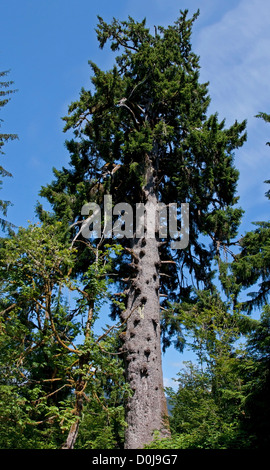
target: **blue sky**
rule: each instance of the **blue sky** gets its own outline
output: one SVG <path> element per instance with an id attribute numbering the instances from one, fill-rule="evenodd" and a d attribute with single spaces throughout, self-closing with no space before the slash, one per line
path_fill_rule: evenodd
<path id="1" fill-rule="evenodd" d="M 248 119 L 248 141 L 235 155 L 235 164 L 241 173 L 238 188 L 241 205 L 245 211 L 241 233 L 251 228 L 252 221 L 269 219 L 269 203 L 264 194 L 268 187 L 262 182 L 270 177 L 270 148 L 264 144 L 270 140 L 270 126 L 254 116 L 261 111 L 270 113 L 270 0 L 156 0 L 118 1 L 100 0 L 96 2 L 88 0 L 1 0 L 0 70 L 10 70 L 9 79 L 15 81 L 14 86 L 18 91 L 7 106 L 1 110 L 1 117 L 4 121 L 1 131 L 17 133 L 20 139 L 5 145 L 5 157 L 1 164 L 13 174 L 13 178 L 5 178 L 1 198 L 12 201 L 13 205 L 8 212 L 8 219 L 17 225 L 26 226 L 28 220 L 35 223 L 34 210 L 40 188 L 52 180 L 52 167 L 68 166 L 69 157 L 63 143 L 68 136 L 62 133 L 63 125 L 61 118 L 67 114 L 68 105 L 78 98 L 81 87 L 89 87 L 90 72 L 88 60 L 95 61 L 103 70 L 112 67 L 112 56 L 109 49 L 99 50 L 95 30 L 98 14 L 108 21 L 115 17 L 123 21 L 129 15 L 138 21 L 146 17 L 149 26 L 171 24 L 178 17 L 180 9 L 188 9 L 191 15 L 200 9 L 200 15 L 194 26 L 192 39 L 193 49 L 200 57 L 201 81 L 210 81 L 209 92 L 212 99 L 209 112 L 218 112 L 220 119 L 225 118 L 228 126 L 236 120 Z M 164 372 L 166 383 L 176 375 L 184 356 L 170 350 L 164 360 Z"/>

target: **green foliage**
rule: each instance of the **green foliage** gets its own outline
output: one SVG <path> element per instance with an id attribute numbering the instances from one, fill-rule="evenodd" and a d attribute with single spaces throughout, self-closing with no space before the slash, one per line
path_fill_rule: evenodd
<path id="1" fill-rule="evenodd" d="M 170 422 L 172 434 L 171 439 L 161 440 L 158 436 L 148 448 L 214 449 L 266 448 L 269 442 L 269 309 L 266 305 L 259 321 L 247 317 L 238 310 L 233 310 L 231 303 L 222 302 L 217 293 L 214 295 L 206 291 L 196 291 L 193 302 L 172 305 L 170 310 L 164 314 L 173 316 L 172 322 L 181 323 L 181 334 L 186 346 L 194 352 L 197 360 L 193 363 L 188 362 L 178 375 L 178 390 L 167 389 L 171 411 Z"/>
<path id="2" fill-rule="evenodd" d="M 177 347 L 182 349 L 189 335 L 192 346 L 202 364 L 208 364 L 202 375 L 194 369 L 182 388 L 189 392 L 190 404 L 184 417 L 184 442 L 175 423 L 174 445 L 180 445 L 177 440 L 182 439 L 182 447 L 225 447 L 238 427 L 238 419 L 243 400 L 234 368 L 236 364 L 236 352 L 231 344 L 240 338 L 239 327 L 245 321 L 230 305 L 222 302 L 214 287 L 215 274 L 213 264 L 221 249 L 229 246 L 235 236 L 243 211 L 237 206 L 236 187 L 239 174 L 234 165 L 234 151 L 244 144 L 246 121 L 225 128 L 225 121 L 219 121 L 217 114 L 207 116 L 210 100 L 207 83 L 199 83 L 199 57 L 192 51 L 191 40 L 192 29 L 198 13 L 189 18 L 186 9 L 171 27 L 155 27 L 155 34 L 151 34 L 145 20 L 137 22 L 130 17 L 124 22 L 114 18 L 109 25 L 100 16 L 96 32 L 101 49 L 108 44 L 116 55 L 112 70 L 103 71 L 91 61 L 91 91 L 82 89 L 78 100 L 72 103 L 65 119 L 65 131 L 72 130 L 75 136 L 66 143 L 70 156 L 70 167 L 54 171 L 55 178 L 52 183 L 42 188 L 40 194 L 50 202 L 53 212 L 51 217 L 38 206 L 38 213 L 43 221 L 56 219 L 71 227 L 70 235 L 78 251 L 73 273 L 79 279 L 87 273 L 95 258 L 90 259 L 86 241 L 80 235 L 79 230 L 81 206 L 85 203 L 93 200 L 103 208 L 103 194 L 112 194 L 113 204 L 128 202 L 134 207 L 136 203 L 145 201 L 144 187 L 147 165 L 154 169 L 155 189 L 158 200 L 166 204 L 188 202 L 190 212 L 189 247 L 172 254 L 169 243 L 160 246 L 161 259 L 175 261 L 162 266 L 160 289 L 166 300 L 162 301 L 162 329 L 164 350 L 174 338 Z M 113 299 L 113 314 L 121 313 L 127 304 L 128 297 L 123 294 L 126 288 L 126 279 L 131 279 L 130 258 L 125 249 L 115 254 L 111 265 L 114 281 L 120 286 L 121 296 Z M 79 436 L 81 446 L 111 446 L 113 441 L 109 431 L 101 437 L 95 426 L 104 426 L 103 413 L 98 421 L 91 418 L 91 410 L 85 418 L 88 430 Z M 102 238 L 92 242 L 103 253 L 107 248 Z M 120 244 L 129 248 L 129 240 L 123 239 Z M 194 378 L 192 387 L 187 383 L 193 373 Z M 227 401 L 230 409 L 227 419 L 225 411 Z M 95 291 L 94 276 L 90 285 Z M 180 400 L 187 400 L 182 393 Z"/>
<path id="3" fill-rule="evenodd" d="M 189 18 L 187 10 L 181 12 L 174 24 L 166 28 L 157 26 L 153 35 L 146 24 L 146 20 L 139 22 L 129 17 L 127 21 L 120 21 L 114 18 L 109 25 L 100 16 L 96 31 L 101 49 L 108 45 L 116 53 L 114 66 L 105 72 L 91 61 L 91 90 L 82 89 L 79 98 L 70 105 L 65 121 L 65 131 L 72 130 L 74 135 L 66 144 L 70 157 L 70 167 L 54 171 L 54 181 L 41 189 L 40 195 L 50 202 L 54 217 L 71 227 L 70 236 L 76 239 L 78 254 L 75 270 L 78 275 L 86 271 L 89 264 L 89 256 L 79 232 L 81 217 L 80 213 L 84 202 L 95 201 L 103 209 L 103 194 L 112 194 L 113 205 L 127 201 L 134 209 L 136 204 L 145 202 L 144 186 L 147 166 L 151 165 L 155 173 L 155 190 L 159 201 L 167 205 L 171 203 L 189 203 L 189 247 L 173 254 L 173 260 L 177 263 L 178 277 L 173 263 L 162 267 L 165 276 L 161 277 L 161 292 L 166 295 L 162 303 L 162 308 L 167 308 L 167 302 L 173 302 L 179 294 L 182 299 L 189 299 L 194 282 L 199 288 L 212 289 L 214 284 L 213 260 L 223 246 L 228 246 L 235 236 L 243 212 L 237 205 L 236 188 L 239 174 L 234 165 L 234 151 L 244 144 L 246 122 L 236 122 L 227 129 L 224 120 L 219 121 L 217 113 L 207 116 L 210 99 L 208 92 L 208 83 L 200 83 L 199 57 L 193 52 L 191 42 L 192 29 L 199 12 Z M 114 280 L 123 292 L 126 287 L 122 280 L 132 275 L 126 250 L 115 257 Z M 164 325 L 164 349 L 168 345 L 175 326 L 167 321 Z M 160 246 L 161 260 L 172 260 L 172 254 L 169 242 Z M 114 315 L 122 313 L 116 306 L 119 300 L 121 306 L 126 305 L 127 298 L 115 300 L 113 311 Z M 48 216 L 39 205 L 38 212 L 42 220 L 47 220 Z M 122 239 L 120 244 L 129 248 L 130 240 Z"/>
<path id="4" fill-rule="evenodd" d="M 180 434 L 183 448 L 203 448 L 207 449 L 230 448 L 238 448 L 247 446 L 248 439 L 240 429 L 240 415 L 241 417 L 243 395 L 241 392 L 241 386 L 231 364 L 225 359 L 222 366 L 223 370 L 212 370 L 208 370 L 204 371 L 200 368 L 193 365 L 189 364 L 186 370 L 179 374 L 179 387 L 178 392 L 170 392 L 172 402 L 175 403 L 172 414 L 171 423 L 173 433 L 176 437 Z"/>
<path id="5" fill-rule="evenodd" d="M 255 307 L 263 307 L 268 300 L 270 289 L 270 222 L 257 222 L 253 224 L 257 227 L 254 231 L 247 232 L 244 237 L 240 240 L 240 253 L 236 255 L 234 261 L 230 267 L 232 282 L 231 287 L 231 292 L 236 296 L 245 289 L 248 291 L 248 297 L 246 301 L 242 302 L 242 308 L 250 312 Z M 253 286 L 257 289 L 252 292 Z"/>
<path id="6" fill-rule="evenodd" d="M 162 328 L 164 349 L 172 342 L 181 350 L 188 346 L 196 355 L 197 363 L 187 363 L 177 376 L 178 390 L 167 389 L 171 407 L 170 423 L 173 437 L 161 440 L 158 435 L 147 448 L 186 449 L 266 448 L 269 444 L 269 337 L 269 253 L 270 227 L 268 222 L 257 222 L 255 230 L 246 234 L 239 242 L 240 251 L 232 263 L 221 261 L 221 251 L 230 252 L 242 214 L 236 195 L 238 172 L 234 165 L 234 151 L 246 141 L 245 121 L 227 128 L 216 114 L 207 117 L 209 103 L 208 84 L 199 82 L 199 59 L 191 48 L 192 27 L 198 13 L 189 20 L 185 10 L 173 25 L 166 28 L 158 26 L 152 36 L 144 20 L 138 23 L 131 18 L 121 22 L 115 19 L 108 25 L 100 16 L 96 34 L 102 49 L 109 41 L 112 51 L 119 53 L 111 70 L 103 71 L 90 61 L 92 91 L 82 89 L 78 100 L 70 105 L 68 116 L 64 118 L 66 131 L 72 129 L 75 137 L 65 143 L 70 155 L 70 169 L 54 169 L 55 180 L 40 192 L 51 204 L 53 213 L 44 212 L 41 203 L 36 208 L 42 224 L 22 228 L 1 241 L 0 290 L 0 448 L 61 448 L 77 425 L 78 435 L 74 433 L 75 449 L 114 449 L 123 447 L 125 424 L 125 403 L 130 390 L 124 379 L 124 369 L 119 347 L 119 334 L 125 328 L 124 324 L 105 325 L 101 333 L 95 329 L 104 305 L 110 300 L 114 311 L 121 312 L 126 308 L 126 294 L 116 297 L 113 291 L 116 283 L 123 287 L 124 278 L 130 275 L 127 239 L 116 245 L 113 240 L 86 241 L 79 234 L 82 204 L 92 201 L 102 204 L 104 194 L 111 193 L 115 202 L 144 203 L 145 171 L 149 160 L 155 170 L 157 198 L 166 204 L 188 202 L 190 209 L 190 245 L 172 256 L 174 263 L 165 265 L 160 279 L 161 291 L 166 297 L 162 304 Z M 214 286 L 215 275 L 213 263 L 217 259 L 222 284 L 228 300 L 224 302 Z M 1 82 L 0 107 L 7 105 L 11 82 Z M 245 317 L 243 311 L 252 311 L 255 305 L 264 309 L 259 321 Z M 249 302 L 238 303 L 240 294 L 260 283 Z M 173 260 L 169 245 L 160 246 L 161 259 Z M 0 153 L 4 144 L 17 136 L 10 134 L 0 134 Z M 0 209 L 6 215 L 7 203 L 1 200 Z M 259 113 L 259 117 L 269 123 L 270 115 Z M 0 166 L 0 176 L 7 176 L 8 172 Z"/>
<path id="7" fill-rule="evenodd" d="M 9 95 L 15 91 L 10 89 L 10 86 L 14 83 L 11 81 L 0 81 L 0 109 L 6 105 L 10 101 Z M 0 133 L 0 155 L 4 155 L 3 148 L 4 144 L 11 140 L 17 139 L 17 135 L 8 133 Z M 6 218 L 7 213 L 7 209 L 11 202 L 9 201 L 0 200 L 0 210 Z M 8 228 L 12 230 L 13 224 L 2 218 L 0 218 L 0 224 L 3 231 Z M 12 176 L 10 172 L 9 172 L 0 165 L 0 177 Z M 8 74 L 8 70 L 0 73 L 0 80 Z M 4 120 L 0 119 L 0 128 L 3 121 Z M 2 180 L 0 180 L 0 190 L 2 186 Z"/>
<path id="8" fill-rule="evenodd" d="M 197 362 L 187 362 L 179 373 L 177 378 L 178 390 L 167 389 L 171 412 L 170 421 L 172 435 L 170 439 L 160 439 L 159 434 L 147 448 L 161 449 L 266 449 L 269 445 L 269 390 L 270 352 L 269 347 L 270 331 L 269 324 L 270 312 L 268 304 L 263 310 L 260 320 L 247 318 L 238 312 L 228 313 L 219 299 L 209 297 L 209 293 L 198 293 L 198 298 L 192 307 L 182 306 L 178 313 L 181 317 L 186 336 L 190 338 L 188 345 L 196 354 Z M 241 338 L 243 343 L 238 343 Z"/>
<path id="9" fill-rule="evenodd" d="M 114 440 L 114 426 L 120 436 L 123 423 L 123 405 L 128 389 L 123 380 L 123 364 L 115 353 L 118 336 L 119 324 L 104 328 L 102 335 L 94 331 L 94 326 L 104 301 L 108 298 L 109 280 L 107 274 L 111 267 L 111 259 L 120 248 L 110 246 L 99 259 L 99 253 L 95 250 L 95 261 L 80 281 L 72 279 L 72 271 L 76 258 L 76 250 L 66 243 L 66 232 L 63 224 L 59 223 L 46 224 L 19 229 L 18 233 L 2 241 L 1 251 L 0 344 L 0 368 L 1 372 L 0 393 L 3 398 L 0 412 L 2 431 L 0 445 L 4 448 L 59 448 L 63 443 L 72 425 L 82 418 L 83 403 L 91 403 L 93 407 L 102 408 L 103 418 L 113 415 L 111 435 Z M 18 434 L 23 434 L 23 439 L 17 439 Z"/>
<path id="10" fill-rule="evenodd" d="M 172 435 L 170 439 L 161 440 L 157 439 L 147 448 L 198 449 L 218 449 L 239 448 L 248 447 L 249 441 L 248 435 L 243 432 L 240 427 L 240 410 L 238 410 L 231 404 L 232 398 L 223 397 L 223 403 L 216 399 L 215 393 L 213 389 L 213 377 L 210 373 L 191 363 L 186 363 L 185 369 L 180 373 L 178 378 L 179 388 L 177 392 L 170 389 L 168 391 L 172 408 L 172 414 L 170 419 Z M 227 388 L 222 390 L 224 394 L 229 390 L 230 385 L 227 383 Z"/>
<path id="11" fill-rule="evenodd" d="M 270 115 L 266 113 L 262 112 L 260 112 L 256 117 L 263 119 L 265 122 L 269 123 L 270 121 Z M 270 145 L 270 142 L 265 143 L 268 145 Z"/>
<path id="12" fill-rule="evenodd" d="M 233 263 L 224 263 L 220 262 L 221 271 L 220 279 L 227 295 L 232 295 L 236 302 L 245 291 L 247 292 L 246 299 L 241 302 L 241 309 L 250 313 L 255 308 L 263 308 L 268 301 L 270 289 L 270 221 L 257 221 L 253 222 L 255 229 L 246 233 L 238 242 L 239 252 L 233 255 Z M 265 113 L 260 113 L 256 116 L 268 123 L 270 122 L 270 116 Z M 270 193 L 268 190 L 265 195 L 270 199 Z M 269 184 L 268 179 L 264 182 Z"/>
<path id="13" fill-rule="evenodd" d="M 252 436 L 252 444 L 253 448 L 265 449 L 269 448 L 270 436 L 269 422 L 270 416 L 270 406 L 269 402 L 270 386 L 270 309 L 268 304 L 264 308 L 260 319 L 250 333 L 248 337 L 247 347 L 247 351 L 250 358 L 251 366 L 246 370 L 244 370 L 246 399 L 245 402 L 245 414 L 246 418 L 242 425 L 245 432 Z"/>

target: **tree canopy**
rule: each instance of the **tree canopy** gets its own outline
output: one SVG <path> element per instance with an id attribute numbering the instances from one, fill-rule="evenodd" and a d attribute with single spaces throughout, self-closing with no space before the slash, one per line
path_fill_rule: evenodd
<path id="1" fill-rule="evenodd" d="M 238 230 L 244 212 L 238 204 L 237 187 L 239 174 L 234 162 L 234 154 L 246 141 L 246 121 L 227 126 L 216 114 L 209 114 L 208 84 L 200 82 L 199 58 L 193 51 L 191 41 L 192 29 L 198 13 L 189 18 L 188 11 L 183 11 L 173 24 L 167 27 L 157 26 L 151 31 L 145 20 L 138 22 L 130 17 L 125 21 L 114 19 L 108 24 L 99 16 L 96 32 L 101 50 L 109 43 L 114 57 L 114 66 L 105 72 L 90 60 L 91 75 L 89 89 L 82 88 L 79 98 L 69 106 L 64 129 L 74 132 L 72 138 L 65 143 L 71 161 L 68 168 L 54 169 L 54 180 L 41 188 L 40 193 L 52 206 L 47 212 L 40 202 L 36 208 L 40 223 L 6 233 L 0 244 L 0 417 L 1 421 L 0 448 L 120 449 L 149 448 L 184 449 L 267 448 L 269 440 L 269 222 L 256 222 L 255 228 L 239 239 Z M 162 367 L 162 350 L 173 344 L 180 352 L 189 347 L 197 359 L 185 365 L 176 378 L 176 388 L 164 389 Z M 3 82 L 1 107 L 8 102 L 10 82 Z M 17 136 L 0 134 L 0 146 Z M 110 312 L 110 325 L 103 320 L 104 308 Z M 248 299 L 241 299 L 246 289 L 255 290 Z M 258 117 L 270 122 L 269 114 L 259 113 Z M 259 309 L 259 319 L 251 317 L 255 308 Z M 188 214 L 188 227 L 184 227 L 185 209 Z M 4 216 L 8 204 L 2 201 L 1 206 Z M 172 240 L 179 240 L 181 246 L 172 244 Z M 172 213 L 172 203 L 176 205 L 176 213 Z M 2 167 L 1 176 L 9 175 Z M 111 204 L 108 216 L 108 199 Z"/>

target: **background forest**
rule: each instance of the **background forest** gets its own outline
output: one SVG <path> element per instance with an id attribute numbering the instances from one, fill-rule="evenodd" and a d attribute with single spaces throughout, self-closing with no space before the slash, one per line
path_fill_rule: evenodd
<path id="1" fill-rule="evenodd" d="M 166 203 L 186 198 L 190 205 L 190 245 L 175 257 L 163 244 L 159 249 L 164 265 L 160 272 L 161 314 L 161 346 L 164 353 L 171 348 L 181 357 L 188 351 L 187 359 L 165 389 L 169 412 L 170 435 L 162 439 L 156 434 L 147 448 L 182 449 L 266 449 L 270 441 L 270 374 L 270 310 L 268 302 L 270 287 L 270 219 L 251 219 L 243 234 L 241 224 L 246 217 L 237 193 L 239 173 L 234 156 L 249 143 L 247 116 L 227 128 L 224 121 L 209 112 L 208 83 L 201 82 L 199 60 L 193 51 L 191 34 L 200 18 L 197 14 L 177 11 L 171 27 L 147 30 L 146 22 L 130 18 L 121 23 L 110 16 L 107 24 L 100 16 L 96 21 L 96 35 L 101 48 L 110 43 L 114 64 L 100 68 L 90 61 L 91 85 L 84 86 L 69 106 L 64 121 L 64 130 L 68 135 L 64 151 L 70 155 L 68 164 L 53 163 L 53 181 L 43 181 L 39 189 L 39 200 L 34 206 L 36 222 L 22 225 L 9 217 L 12 200 L 0 199 L 2 236 L 0 247 L 0 449 L 124 449 L 127 426 L 126 411 L 134 390 L 126 370 L 123 344 L 127 344 L 128 320 L 124 314 L 129 310 L 124 283 L 133 279 L 128 266 L 134 262 L 128 245 L 120 239 L 89 241 L 80 236 L 81 206 L 91 199 L 102 204 L 103 193 L 112 192 L 118 201 L 135 201 L 145 190 L 146 166 L 143 155 L 148 152 L 159 177 L 159 198 Z M 1 127 L 0 131 L 1 177 L 5 184 L 9 177 L 9 149 L 16 144 L 19 153 L 20 135 L 12 134 L 12 114 L 6 120 L 5 113 L 21 92 L 16 90 L 11 71 L 2 69 L 0 86 Z M 257 125 L 269 129 L 270 115 L 266 109 L 253 109 Z M 257 182 L 263 189 L 265 201 L 269 204 L 268 169 L 263 168 L 264 180 Z M 159 144 L 160 155 L 154 159 L 151 140 Z M 127 91 L 134 101 L 120 101 Z M 262 143 L 270 154 L 268 141 Z"/>

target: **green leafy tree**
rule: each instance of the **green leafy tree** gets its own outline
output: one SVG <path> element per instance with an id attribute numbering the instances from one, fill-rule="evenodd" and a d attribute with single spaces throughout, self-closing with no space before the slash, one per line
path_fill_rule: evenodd
<path id="1" fill-rule="evenodd" d="M 234 260 L 232 264 L 224 264 L 222 268 L 222 277 L 223 283 L 227 292 L 234 296 L 236 303 L 242 294 L 241 303 L 242 309 L 250 313 L 256 308 L 261 309 L 268 301 L 270 290 L 270 222 L 254 222 L 255 229 L 246 233 L 243 238 L 239 241 L 240 251 L 234 256 Z M 245 300 L 242 300 L 246 291 Z"/>
<path id="2" fill-rule="evenodd" d="M 244 406 L 240 407 L 238 402 L 244 402 L 245 394 L 240 388 L 241 380 L 237 374 L 236 369 L 227 370 L 223 377 L 224 382 L 234 377 L 234 384 L 238 383 L 238 390 L 228 381 L 225 387 L 224 383 L 220 394 L 224 396 L 217 398 L 212 388 L 214 369 L 211 374 L 209 370 L 203 370 L 197 364 L 189 363 L 185 363 L 185 367 L 178 375 L 177 381 L 179 385 L 177 392 L 171 389 L 168 392 L 172 409 L 170 420 L 172 434 L 170 439 L 157 439 L 147 448 L 177 449 L 237 449 L 252 448 L 253 440 L 246 429 L 242 428 L 242 414 Z M 223 371 L 225 373 L 225 362 Z M 220 370 L 218 373 L 220 378 Z"/>
<path id="3" fill-rule="evenodd" d="M 84 204 L 94 200 L 104 211 L 104 195 L 110 195 L 114 204 L 129 203 L 135 215 L 136 203 L 142 204 L 148 217 L 154 220 L 162 203 L 165 210 L 173 202 L 179 208 L 182 203 L 189 204 L 189 244 L 182 241 L 182 249 L 172 250 L 167 234 L 161 233 L 154 223 L 154 237 L 150 233 L 150 226 L 141 214 L 139 221 L 143 230 L 136 232 L 134 219 L 132 237 L 126 236 L 127 218 L 121 216 L 121 205 L 116 209 L 113 221 L 118 228 L 118 240 L 125 249 L 115 259 L 115 280 L 120 288 L 111 312 L 116 317 L 117 313 L 126 326 L 122 348 L 126 366 L 126 379 L 133 392 L 126 406 L 127 429 L 125 439 L 125 448 L 137 448 L 150 441 L 156 429 L 164 436 L 169 434 L 161 364 L 161 334 L 166 346 L 180 326 L 163 321 L 162 314 L 167 305 L 167 301 L 186 300 L 191 297 L 194 283 L 202 289 L 212 289 L 214 276 L 212 264 L 215 254 L 235 236 L 242 211 L 237 205 L 236 189 L 238 173 L 233 164 L 234 151 L 245 142 L 245 122 L 235 124 L 226 129 L 224 121 L 219 122 L 217 114 L 206 117 L 210 100 L 207 85 L 199 82 L 199 59 L 192 50 L 191 37 L 193 24 L 198 14 L 189 19 L 185 10 L 171 27 L 156 27 L 152 34 L 145 21 L 137 22 L 129 17 L 127 21 L 114 20 L 109 24 L 99 17 L 97 36 L 101 49 L 110 41 L 112 51 L 118 54 L 111 70 L 103 71 L 92 62 L 91 90 L 82 89 L 79 99 L 70 106 L 64 130 L 74 130 L 74 138 L 66 143 L 71 156 L 70 169 L 54 170 L 55 180 L 41 190 L 41 195 L 51 203 L 54 217 L 73 227 L 72 237 L 78 248 L 78 257 L 74 273 L 80 275 L 87 270 L 89 260 L 86 237 L 82 233 L 90 218 L 81 225 L 81 211 Z M 96 241 L 100 249 L 105 245 L 107 225 L 102 225 L 101 235 Z M 42 220 L 49 218 L 40 205 L 37 210 Z M 178 219 L 177 230 L 186 229 Z"/>
<path id="4" fill-rule="evenodd" d="M 208 292 L 197 292 L 197 300 L 193 305 L 187 304 L 179 305 L 178 310 L 179 318 L 186 332 L 186 337 L 191 339 L 188 345 L 197 356 L 197 365 L 192 365 L 180 374 L 178 393 L 173 394 L 177 404 L 173 412 L 173 423 L 174 429 L 181 433 L 186 432 L 188 445 L 204 448 L 223 448 L 247 445 L 240 428 L 245 398 L 243 386 L 244 378 L 239 371 L 239 362 L 245 360 L 245 352 L 238 344 L 243 334 L 250 326 L 248 319 L 237 311 L 232 309 L 231 303 L 222 301 L 217 293 L 213 295 Z"/>
<path id="5" fill-rule="evenodd" d="M 4 107 L 8 103 L 10 99 L 10 94 L 14 93 L 15 90 L 11 90 L 10 87 L 14 83 L 11 81 L 2 81 L 3 79 L 8 74 L 7 70 L 0 73 L 0 108 Z M 0 155 L 4 155 L 3 148 L 4 144 L 11 140 L 17 139 L 17 135 L 8 133 L 0 133 Z M 5 201 L 1 199 L 0 202 L 0 210 L 5 218 L 7 214 L 7 209 L 10 204 L 10 201 Z M 6 229 L 7 227 L 12 228 L 12 224 L 6 220 L 1 217 L 0 220 L 1 228 Z M 0 177 L 2 178 L 8 176 L 12 176 L 10 172 L 9 172 L 0 165 Z M 3 121 L 4 120 L 0 119 L 0 128 Z M 2 180 L 0 180 L 0 189 L 2 186 Z"/>
<path id="6" fill-rule="evenodd" d="M 270 369 L 269 358 L 269 307 L 268 303 L 270 291 L 270 221 L 265 221 L 254 222 L 255 230 L 248 231 L 239 241 L 239 252 L 235 254 L 232 263 L 222 265 L 222 279 L 226 292 L 232 296 L 244 312 L 251 314 L 255 312 L 260 313 L 260 321 L 251 320 L 251 328 L 247 338 L 247 353 L 251 362 L 247 370 L 243 369 L 240 373 L 244 379 L 246 390 L 246 399 L 245 414 L 246 418 L 243 422 L 243 427 L 252 437 L 253 446 L 266 448 L 269 444 L 269 373 Z M 256 116 L 270 123 L 270 115 L 262 112 Z M 269 189 L 265 195 L 270 199 Z M 269 184 L 270 180 L 264 182 Z"/>
<path id="7" fill-rule="evenodd" d="M 118 250 L 117 246 L 111 247 L 101 253 L 95 250 L 95 263 L 91 265 L 80 281 L 72 280 L 71 275 L 76 259 L 76 250 L 70 247 L 63 224 L 57 223 L 18 229 L 18 233 L 2 241 L 1 253 L 0 340 L 0 366 L 1 372 L 0 393 L 3 398 L 1 405 L 1 447 L 44 448 L 74 448 L 82 419 L 85 405 L 102 412 L 103 420 L 111 420 L 110 432 L 111 440 L 105 445 L 120 444 L 121 429 L 124 425 L 123 406 L 128 390 L 124 382 L 122 362 L 115 353 L 120 325 L 104 327 L 104 332 L 98 333 L 93 330 L 102 304 L 108 293 L 111 258 Z"/>
<path id="8" fill-rule="evenodd" d="M 226 294 L 234 297 L 235 303 L 240 302 L 242 310 L 250 313 L 256 308 L 262 309 L 268 301 L 270 290 L 270 221 L 257 221 L 253 223 L 255 227 L 254 230 L 249 231 L 236 243 L 239 252 L 233 253 L 232 262 L 220 262 L 221 281 Z M 261 118 L 266 122 L 270 122 L 270 115 L 264 113 L 260 113 L 256 116 Z M 266 197 L 270 200 L 270 191 L 266 191 Z M 244 293 L 247 293 L 244 301 L 243 298 Z M 270 180 L 266 180 L 265 183 L 269 184 Z M 270 145 L 268 141 L 266 145 Z"/>
<path id="9" fill-rule="evenodd" d="M 246 418 L 242 424 L 242 428 L 250 437 L 253 448 L 266 449 L 269 447 L 270 439 L 270 428 L 269 424 L 270 414 L 269 396 L 270 390 L 270 311 L 269 304 L 263 308 L 260 320 L 256 322 L 248 337 L 247 348 L 248 355 L 253 364 L 248 369 L 243 371 L 243 375 L 245 379 L 246 396 L 244 412 Z"/>
<path id="10" fill-rule="evenodd" d="M 177 378 L 178 390 L 168 389 L 171 411 L 170 422 L 172 434 L 171 439 L 161 440 L 159 444 L 157 440 L 149 447 L 192 449 L 216 449 L 251 448 L 253 444 L 253 436 L 247 429 L 245 425 L 249 418 L 246 412 L 246 404 L 250 391 L 249 377 L 254 368 L 254 362 L 246 350 L 239 342 L 243 337 L 243 333 L 248 334 L 256 324 L 236 310 L 232 310 L 231 305 L 222 301 L 217 293 L 203 292 L 197 292 L 197 299 L 192 305 L 188 303 L 175 306 L 173 310 L 177 312 L 184 331 L 186 346 L 195 353 L 196 361 L 185 363 Z"/>

